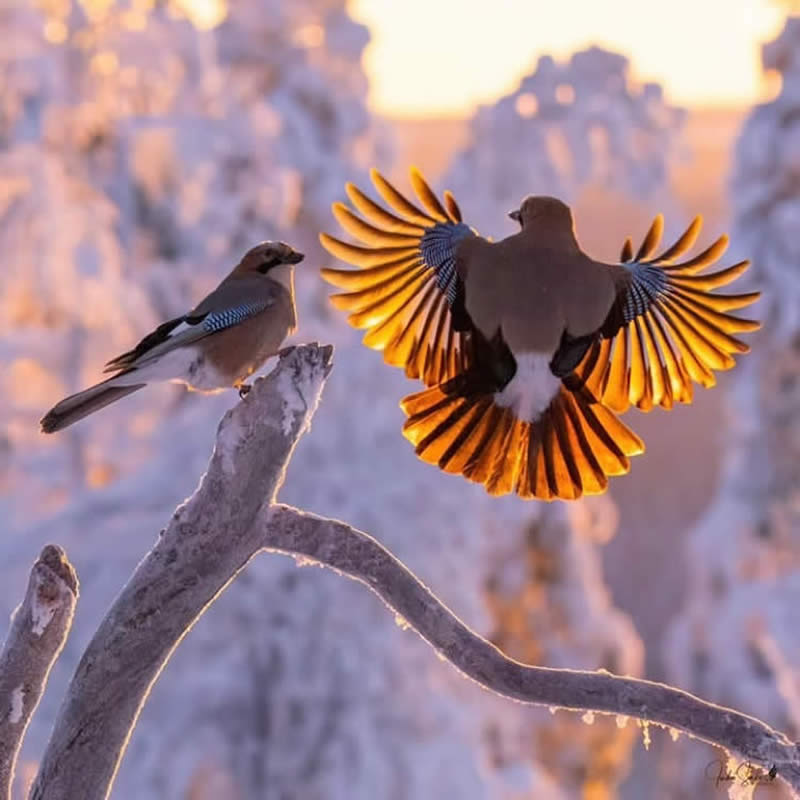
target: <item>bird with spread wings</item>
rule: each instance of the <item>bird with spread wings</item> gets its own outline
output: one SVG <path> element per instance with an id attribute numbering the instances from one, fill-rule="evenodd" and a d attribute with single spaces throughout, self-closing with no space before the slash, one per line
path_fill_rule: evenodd
<path id="1" fill-rule="evenodd" d="M 644 411 L 691 402 L 694 382 L 708 388 L 716 383 L 714 372 L 734 367 L 733 355 L 750 349 L 733 334 L 755 331 L 761 324 L 728 313 L 757 301 L 759 293 L 719 294 L 712 291 L 732 282 L 749 267 L 748 260 L 714 272 L 702 272 L 720 258 L 729 241 L 724 235 L 694 257 L 679 261 L 696 242 L 702 222 L 698 215 L 674 244 L 656 255 L 663 230 L 663 217 L 657 216 L 635 254 L 628 238 L 618 264 L 595 262 L 578 246 L 570 208 L 555 197 L 528 196 L 511 215 L 521 230 L 499 241 L 489 241 L 463 222 L 458 205 L 449 191 L 440 200 L 414 167 L 409 176 L 419 204 L 410 201 L 375 169 L 370 176 L 387 209 L 349 183 L 345 188 L 352 207 L 336 202 L 332 211 L 339 224 L 362 244 L 352 244 L 324 233 L 319 238 L 330 254 L 361 269 L 323 268 L 323 278 L 344 292 L 330 296 L 334 306 L 349 313 L 350 325 L 367 330 L 363 344 L 383 352 L 385 362 L 403 368 L 409 378 L 422 380 L 427 388 L 403 399 L 401 405 L 408 418 L 402 431 L 422 460 L 484 485 L 490 494 L 516 493 L 523 498 L 570 499 L 607 490 L 608 477 L 629 472 L 630 457 L 644 452 L 644 442 L 616 417 L 633 405 Z"/>

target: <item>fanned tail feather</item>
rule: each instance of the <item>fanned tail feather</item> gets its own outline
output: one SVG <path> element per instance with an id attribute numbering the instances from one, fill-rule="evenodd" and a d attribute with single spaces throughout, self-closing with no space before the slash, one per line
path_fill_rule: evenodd
<path id="1" fill-rule="evenodd" d="M 444 470 L 482 484 L 490 494 L 499 495 L 515 492 L 524 499 L 576 499 L 582 495 L 599 494 L 606 490 L 609 476 L 626 474 L 630 467 L 629 457 L 644 452 L 644 443 L 611 412 L 582 392 L 573 393 L 563 386 L 550 405 L 533 424 L 516 418 L 510 408 L 496 405 L 492 389 L 467 374 L 407 397 L 400 403 L 408 418 L 403 429 L 405 437 L 412 443 L 419 458 Z"/>
<path id="2" fill-rule="evenodd" d="M 757 292 L 727 295 L 713 294 L 713 290 L 731 283 L 747 269 L 750 262 L 746 260 L 715 272 L 697 275 L 722 257 L 729 240 L 724 235 L 699 254 L 681 263 L 673 263 L 694 245 L 702 224 L 701 217 L 696 217 L 678 240 L 658 256 L 653 256 L 663 232 L 663 219 L 658 215 L 635 256 L 630 238 L 623 245 L 621 260 L 630 270 L 632 281 L 629 304 L 620 311 L 622 326 L 616 335 L 597 341 L 590 349 L 574 374 L 597 400 L 620 414 L 632 404 L 645 412 L 658 405 L 669 410 L 676 403 L 691 403 L 694 382 L 709 388 L 716 383 L 715 370 L 727 370 L 735 365 L 733 354 L 749 352 L 749 346 L 733 335 L 757 330 L 761 323 L 726 313 L 753 304 L 761 294 Z"/>

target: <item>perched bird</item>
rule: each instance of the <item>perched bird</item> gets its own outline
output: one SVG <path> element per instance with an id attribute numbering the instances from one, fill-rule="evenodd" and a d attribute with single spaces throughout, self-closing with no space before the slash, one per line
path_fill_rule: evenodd
<path id="1" fill-rule="evenodd" d="M 285 243 L 266 241 L 252 248 L 217 288 L 188 313 L 161 324 L 130 350 L 108 362 L 104 371 L 114 373 L 111 377 L 58 403 L 41 419 L 41 430 L 46 433 L 58 431 L 153 382 L 164 381 L 182 382 L 193 389 L 210 392 L 236 386 L 242 396 L 250 389 L 245 380 L 270 357 L 276 355 L 283 341 L 297 327 L 293 285 L 293 266 L 303 260 L 304 256 Z"/>
<path id="2" fill-rule="evenodd" d="M 644 443 L 615 416 L 633 404 L 642 410 L 691 402 L 693 381 L 707 387 L 715 383 L 714 371 L 733 367 L 733 355 L 750 349 L 731 334 L 756 330 L 760 323 L 726 313 L 754 302 L 760 294 L 717 295 L 710 291 L 731 282 L 749 267 L 747 260 L 712 274 L 697 275 L 720 257 L 728 244 L 725 235 L 692 259 L 675 263 L 696 241 L 702 222 L 698 216 L 674 245 L 655 256 L 664 226 L 658 215 L 635 255 L 628 239 L 619 264 L 599 263 L 584 253 L 577 242 L 570 208 L 555 197 L 529 196 L 509 216 L 520 224 L 520 231 L 498 242 L 488 241 L 463 222 L 458 206 L 449 191 L 440 202 L 418 171 L 411 169 L 411 182 L 420 206 L 410 201 L 374 169 L 371 179 L 390 211 L 348 183 L 346 193 L 359 216 L 345 204 L 334 203 L 333 214 L 343 228 L 367 246 L 358 246 L 322 233 L 320 241 L 331 254 L 362 270 L 322 269 L 324 279 L 345 291 L 330 298 L 334 306 L 348 312 L 351 325 L 368 330 L 363 342 L 428 387 L 400 402 L 408 417 L 403 431 L 423 460 L 482 484 L 492 494 L 515 492 L 524 498 L 569 499 L 606 490 L 609 476 L 629 472 L 629 457 L 644 452 Z"/>

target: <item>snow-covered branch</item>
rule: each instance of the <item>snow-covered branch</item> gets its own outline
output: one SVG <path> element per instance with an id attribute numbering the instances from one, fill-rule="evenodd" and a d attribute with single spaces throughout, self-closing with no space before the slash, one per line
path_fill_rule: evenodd
<path id="1" fill-rule="evenodd" d="M 27 727 L 46 685 L 50 670 L 65 642 L 71 627 L 78 591 L 78 581 L 74 570 L 62 549 L 53 545 L 46 545 L 32 567 L 26 595 L 21 605 L 15 610 L 11 627 L 0 657 L 0 800 L 10 799 L 16 761 Z"/>
<path id="2" fill-rule="evenodd" d="M 179 642 L 213 600 L 264 545 L 257 521 L 260 507 L 273 501 L 298 438 L 307 428 L 331 365 L 332 347 L 309 345 L 293 349 L 269 376 L 256 380 L 248 396 L 225 415 L 218 429 L 216 446 L 207 471 L 194 494 L 178 508 L 150 552 L 143 559 L 107 613 L 83 655 L 66 693 L 32 791 L 32 800 L 94 800 L 107 797 L 132 730 L 151 687 Z"/>
<path id="3" fill-rule="evenodd" d="M 459 620 L 402 563 L 372 537 L 336 520 L 325 519 L 273 502 L 294 447 L 313 414 L 331 364 L 331 349 L 313 345 L 296 348 L 271 375 L 256 382 L 248 397 L 222 419 L 209 469 L 192 497 L 181 506 L 107 614 L 80 663 L 57 721 L 31 797 L 55 800 L 79 796 L 91 800 L 107 796 L 132 729 L 154 681 L 185 633 L 215 598 L 257 552 L 265 549 L 316 562 L 367 584 L 404 621 L 462 673 L 492 691 L 519 701 L 574 710 L 609 713 L 666 726 L 712 743 L 764 770 L 775 769 L 778 776 L 800 791 L 800 749 L 785 736 L 756 719 L 704 701 L 684 691 L 651 682 L 597 672 L 527 666 L 509 658 Z"/>
<path id="4" fill-rule="evenodd" d="M 585 671 L 528 666 L 513 660 L 464 624 L 419 579 L 373 537 L 338 521 L 321 518 L 281 504 L 265 509 L 259 520 L 265 548 L 312 560 L 361 581 L 378 594 L 392 610 L 463 674 L 494 692 L 519 701 L 567 709 L 615 714 L 669 727 L 718 746 L 768 773 L 772 769 L 795 790 L 800 790 L 800 746 L 756 718 L 710 703 L 679 689 L 646 680 L 615 676 L 603 670 Z"/>

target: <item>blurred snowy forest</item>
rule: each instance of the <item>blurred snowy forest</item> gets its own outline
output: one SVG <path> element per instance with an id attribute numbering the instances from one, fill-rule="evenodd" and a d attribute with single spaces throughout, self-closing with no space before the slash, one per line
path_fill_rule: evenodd
<path id="1" fill-rule="evenodd" d="M 281 237 L 308 255 L 297 271 L 299 340 L 335 343 L 335 366 L 313 425 L 292 462 L 280 500 L 351 523 L 379 538 L 469 624 L 517 659 L 548 666 L 595 668 L 662 679 L 762 718 L 800 737 L 798 582 L 797 456 L 798 286 L 800 22 L 792 19 L 782 37 L 765 50 L 765 67 L 783 73 L 782 94 L 748 118 L 732 167 L 732 220 L 736 254 L 756 260 L 752 282 L 769 292 L 764 311 L 773 322 L 739 369 L 695 407 L 626 420 L 648 441 L 648 455 L 604 497 L 550 506 L 488 497 L 481 488 L 421 464 L 401 435 L 400 399 L 410 386 L 327 307 L 316 232 L 334 227 L 328 207 L 373 164 L 402 176 L 403 126 L 369 113 L 361 57 L 370 33 L 348 15 L 345 0 L 242 0 L 213 3 L 93 0 L 10 1 L 0 5 L 0 120 L 0 378 L 0 639 L 37 552 L 50 540 L 64 546 L 82 579 L 76 622 L 25 744 L 18 796 L 46 741 L 64 686 L 100 617 L 178 503 L 194 488 L 208 460 L 217 421 L 236 393 L 204 397 L 173 386 L 151 387 L 53 438 L 39 435 L 37 420 L 55 400 L 95 380 L 104 362 L 163 320 L 182 312 L 212 287 L 251 243 Z M 443 664 L 363 587 L 276 556 L 262 556 L 248 567 L 183 642 L 156 685 L 133 736 L 112 797 L 124 799 L 372 798 L 694 798 L 712 795 L 702 769 L 716 754 L 656 731 L 650 753 L 633 723 L 527 708 L 490 696 Z M 512 231 L 504 213 L 528 192 L 555 193 L 575 204 L 579 238 L 612 259 L 627 234 L 641 235 L 655 211 L 666 211 L 668 235 L 705 208 L 686 208 L 672 176 L 690 157 L 682 131 L 692 120 L 668 104 L 658 86 L 634 84 L 624 56 L 592 48 L 561 62 L 544 56 L 514 92 L 477 112 L 464 128 L 464 146 L 440 166 L 438 188 L 453 189 L 468 221 L 489 236 Z"/>

